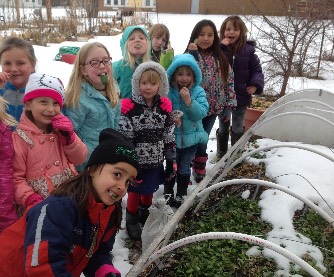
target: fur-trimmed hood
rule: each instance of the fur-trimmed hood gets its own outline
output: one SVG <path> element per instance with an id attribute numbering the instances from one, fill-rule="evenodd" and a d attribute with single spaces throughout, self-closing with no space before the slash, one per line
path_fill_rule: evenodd
<path id="1" fill-rule="evenodd" d="M 160 95 L 160 97 L 168 97 L 169 86 L 168 81 L 167 75 L 165 69 L 158 63 L 152 61 L 148 61 L 148 62 L 143 63 L 138 66 L 133 74 L 132 79 L 132 99 L 136 102 L 141 102 L 140 98 L 142 98 L 140 91 L 139 84 L 140 79 L 144 71 L 148 70 L 149 69 L 155 70 L 160 76 L 161 84 L 159 88 L 158 95 Z"/>

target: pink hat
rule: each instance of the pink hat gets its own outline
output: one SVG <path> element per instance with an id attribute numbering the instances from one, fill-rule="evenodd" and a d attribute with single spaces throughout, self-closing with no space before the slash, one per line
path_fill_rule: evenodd
<path id="1" fill-rule="evenodd" d="M 23 100 L 24 103 L 32 99 L 39 97 L 49 97 L 53 99 L 58 102 L 62 109 L 63 104 L 65 91 L 62 83 L 60 79 L 45 74 L 39 73 L 32 73 L 29 78 L 28 82 L 25 89 L 25 94 Z"/>

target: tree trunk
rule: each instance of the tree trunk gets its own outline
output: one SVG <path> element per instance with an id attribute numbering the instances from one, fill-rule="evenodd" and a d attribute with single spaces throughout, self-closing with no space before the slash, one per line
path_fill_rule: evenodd
<path id="1" fill-rule="evenodd" d="M 16 13 L 17 21 L 18 23 L 22 22 L 20 20 L 20 2 L 19 0 L 15 0 L 15 5 Z"/>
<path id="2" fill-rule="evenodd" d="M 47 16 L 47 21 L 50 22 L 52 21 L 52 0 L 47 0 L 45 1 Z"/>

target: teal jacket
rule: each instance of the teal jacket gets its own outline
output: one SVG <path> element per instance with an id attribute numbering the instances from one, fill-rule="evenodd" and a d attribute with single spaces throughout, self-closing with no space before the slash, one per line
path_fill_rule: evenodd
<path id="1" fill-rule="evenodd" d="M 128 50 L 127 51 L 126 43 L 129 37 L 134 30 L 139 29 L 147 36 L 149 49 L 151 44 L 149 36 L 145 28 L 138 26 L 129 26 L 125 29 L 120 41 L 120 45 L 122 52 L 123 59 L 113 62 L 112 66 L 113 74 L 114 78 L 118 84 L 121 94 L 121 98 L 132 98 L 132 86 L 131 82 L 132 76 L 136 68 L 143 61 L 139 60 L 137 64 L 136 62 L 135 68 L 131 68 L 128 62 L 125 58 Z M 149 52 L 150 53 L 150 48 Z"/>
<path id="2" fill-rule="evenodd" d="M 202 79 L 202 73 L 196 61 L 192 55 L 188 54 L 181 54 L 175 56 L 167 71 L 168 79 L 169 77 L 170 87 L 168 97 L 172 102 L 173 110 L 179 110 L 183 112 L 181 127 L 176 127 L 174 132 L 176 139 L 177 148 L 186 148 L 201 143 L 207 143 L 208 139 L 208 135 L 203 127 L 202 119 L 207 116 L 209 106 L 208 103 L 205 90 L 201 87 L 199 85 Z M 191 100 L 191 105 L 187 108 L 183 100 L 179 96 L 179 89 L 172 84 L 171 79 L 174 72 L 179 66 L 187 66 L 191 67 L 195 75 L 195 80 L 194 85 L 190 88 Z"/>
<path id="3" fill-rule="evenodd" d="M 85 163 L 77 167 L 77 171 L 82 171 L 84 168 L 92 152 L 99 142 L 99 135 L 102 130 L 106 128 L 112 128 L 117 130 L 118 128 L 120 113 L 120 103 L 115 108 L 111 108 L 110 103 L 102 94 L 87 83 L 83 81 L 82 89 L 78 105 L 76 108 L 69 108 L 65 106 L 63 109 L 63 113 L 71 119 L 76 133 L 86 145 L 88 149 L 88 155 Z"/>

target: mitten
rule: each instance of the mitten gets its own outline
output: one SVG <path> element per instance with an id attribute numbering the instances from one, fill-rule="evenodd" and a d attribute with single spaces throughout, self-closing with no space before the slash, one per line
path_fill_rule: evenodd
<path id="1" fill-rule="evenodd" d="M 121 277 L 121 273 L 115 268 L 111 265 L 104 264 L 106 265 L 102 265 L 95 273 L 95 277 Z"/>
<path id="2" fill-rule="evenodd" d="M 75 135 L 73 125 L 69 118 L 68 118 L 64 115 L 60 114 L 58 115 L 53 117 L 52 122 L 52 124 L 53 128 L 58 130 L 61 135 L 61 138 L 60 138 L 63 145 L 70 145 L 75 139 Z"/>
<path id="3" fill-rule="evenodd" d="M 176 174 L 177 170 L 177 165 L 175 161 L 171 160 L 167 160 L 166 162 L 166 166 L 165 171 L 166 181 L 168 181 L 172 179 Z"/>
<path id="4" fill-rule="evenodd" d="M 134 105 L 134 102 L 129 98 L 125 98 L 121 100 L 121 112 L 122 114 L 126 114 L 133 109 Z"/>
<path id="5" fill-rule="evenodd" d="M 40 195 L 36 193 L 31 193 L 33 194 L 29 195 L 25 201 L 25 208 L 29 207 L 27 206 L 35 205 L 42 201 L 43 201 L 43 199 Z"/>
<path id="6" fill-rule="evenodd" d="M 167 112 L 171 112 L 172 110 L 172 104 L 169 98 L 165 97 L 161 97 L 161 104 L 160 106 L 163 111 Z"/>

